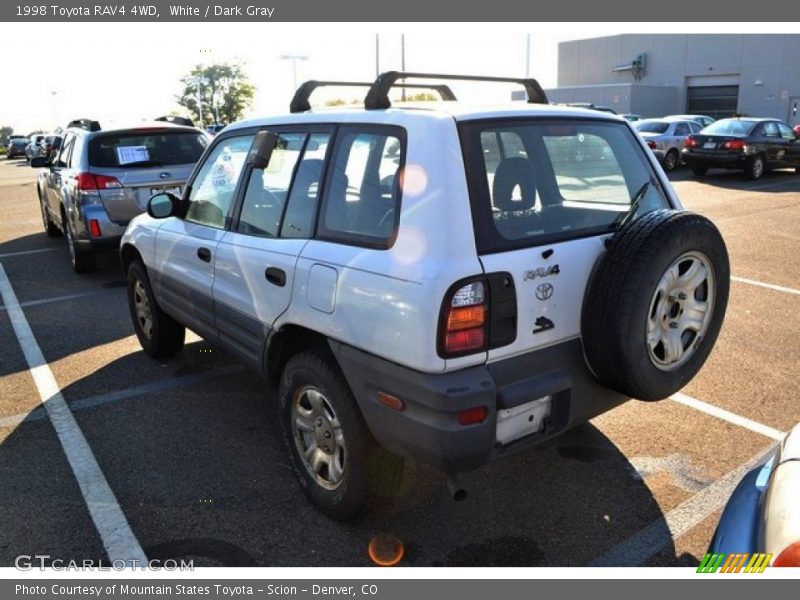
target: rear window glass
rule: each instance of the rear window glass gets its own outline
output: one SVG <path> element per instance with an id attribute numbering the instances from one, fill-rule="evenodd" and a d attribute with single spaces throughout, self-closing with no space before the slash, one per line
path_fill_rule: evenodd
<path id="1" fill-rule="evenodd" d="M 669 122 L 661 121 L 640 121 L 633 124 L 636 130 L 640 132 L 651 133 L 663 133 L 667 130 L 669 126 Z"/>
<path id="2" fill-rule="evenodd" d="M 491 123 L 462 124 L 462 141 L 466 158 L 478 248 L 483 253 L 542 244 L 612 231 L 629 210 L 632 198 L 642 191 L 636 215 L 668 205 L 640 143 L 625 125 L 595 121 L 537 121 L 510 121 L 504 124 Z"/>
<path id="3" fill-rule="evenodd" d="M 714 122 L 706 127 L 703 131 L 704 134 L 717 135 L 749 135 L 756 123 L 751 121 L 742 121 L 734 119 L 727 119 Z"/>
<path id="4" fill-rule="evenodd" d="M 200 158 L 207 144 L 207 138 L 200 133 L 180 131 L 162 131 L 111 134 L 93 138 L 89 144 L 89 162 L 92 166 L 108 168 L 129 168 L 192 164 Z"/>

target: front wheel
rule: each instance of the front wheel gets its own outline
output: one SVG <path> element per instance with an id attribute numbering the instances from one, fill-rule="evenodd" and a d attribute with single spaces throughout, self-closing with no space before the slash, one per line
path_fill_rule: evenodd
<path id="1" fill-rule="evenodd" d="M 81 249 L 77 243 L 69 218 L 64 213 L 62 216 L 65 235 L 71 262 L 74 271 L 79 274 L 91 272 L 95 267 L 95 256 L 93 252 Z"/>
<path id="2" fill-rule="evenodd" d="M 185 328 L 162 310 L 156 302 L 144 265 L 140 261 L 135 261 L 129 266 L 127 274 L 127 289 L 129 308 L 135 332 L 144 351 L 152 357 L 163 358 L 172 356 L 183 348 L 185 337 Z"/>
<path id="3" fill-rule="evenodd" d="M 61 235 L 61 232 L 56 224 L 53 222 L 45 203 L 41 196 L 41 193 L 39 193 L 40 206 L 42 215 L 43 223 L 46 234 L 50 237 L 57 237 Z"/>
<path id="4" fill-rule="evenodd" d="M 295 476 L 309 499 L 321 512 L 336 520 L 348 520 L 366 508 L 373 508 L 391 499 L 399 487 L 403 473 L 403 459 L 391 454 L 379 446 L 370 433 L 347 383 L 334 360 L 325 349 L 315 349 L 298 354 L 291 358 L 284 369 L 279 387 L 280 419 L 284 441 L 288 451 Z"/>

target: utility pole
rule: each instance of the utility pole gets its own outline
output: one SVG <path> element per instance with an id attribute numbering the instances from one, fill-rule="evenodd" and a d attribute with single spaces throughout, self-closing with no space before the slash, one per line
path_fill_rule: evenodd
<path id="1" fill-rule="evenodd" d="M 401 35 L 401 70 L 404 71 L 406 70 L 405 57 L 405 35 L 403 32 Z M 404 103 L 406 100 L 406 89 L 404 85 L 401 90 L 401 99 Z M 405 79 L 403 79 L 403 83 L 405 83 Z"/>
<path id="2" fill-rule="evenodd" d="M 531 61 L 530 63 L 531 45 L 531 35 L 529 32 L 526 37 L 526 44 L 525 67 L 525 74 L 526 78 L 530 78 L 530 69 Z"/>
<path id="3" fill-rule="evenodd" d="M 380 34 L 376 33 L 375 38 L 375 73 L 377 78 L 380 73 L 380 46 L 379 35 Z"/>

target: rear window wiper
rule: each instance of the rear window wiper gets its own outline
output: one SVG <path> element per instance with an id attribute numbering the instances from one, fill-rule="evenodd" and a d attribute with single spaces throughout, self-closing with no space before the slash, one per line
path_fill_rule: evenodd
<path id="1" fill-rule="evenodd" d="M 637 211 L 642 199 L 644 198 L 651 184 L 652 180 L 648 180 L 634 193 L 630 200 L 630 207 L 625 213 L 621 213 L 614 221 L 611 226 L 610 229 L 614 231 L 618 231 L 624 228 L 632 219 Z"/>

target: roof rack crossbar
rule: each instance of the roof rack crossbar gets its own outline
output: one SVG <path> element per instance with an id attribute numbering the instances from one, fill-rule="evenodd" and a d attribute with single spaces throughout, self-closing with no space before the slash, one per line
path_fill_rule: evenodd
<path id="1" fill-rule="evenodd" d="M 365 99 L 365 108 L 370 110 L 391 108 L 391 103 L 388 96 L 390 89 L 396 85 L 399 80 L 408 78 L 490 82 L 497 83 L 514 83 L 522 85 L 526 89 L 528 103 L 548 104 L 548 100 L 546 95 L 537 80 L 530 78 L 516 78 L 464 75 L 444 74 L 392 71 L 381 73 L 372 85 Z"/>
<path id="2" fill-rule="evenodd" d="M 318 87 L 359 87 L 370 88 L 375 84 L 371 82 L 335 81 L 327 81 L 309 80 L 299 86 L 290 104 L 290 112 L 293 113 L 305 112 L 311 109 L 310 100 L 311 95 Z M 401 83 L 396 86 L 411 89 L 423 89 L 432 90 L 438 93 L 443 101 L 455 101 L 456 97 L 449 86 L 445 84 L 425 84 L 419 83 L 415 84 Z"/>
<path id="3" fill-rule="evenodd" d="M 78 128 L 86 130 L 91 132 L 100 131 L 101 129 L 100 123 L 98 121 L 92 120 L 85 118 L 81 118 L 72 120 L 68 123 L 67 128 Z"/>

